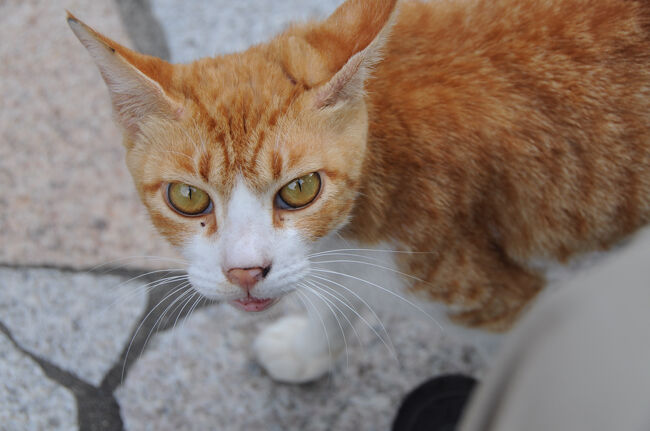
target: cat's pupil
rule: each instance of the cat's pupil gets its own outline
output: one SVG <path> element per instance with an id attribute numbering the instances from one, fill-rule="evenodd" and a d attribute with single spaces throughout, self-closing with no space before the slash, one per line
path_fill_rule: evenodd
<path id="1" fill-rule="evenodd" d="M 192 188 L 191 186 L 185 185 L 182 189 L 181 194 L 185 197 L 191 200 L 192 198 Z"/>
<path id="2" fill-rule="evenodd" d="M 288 189 L 292 191 L 295 191 L 297 187 L 302 193 L 302 185 L 304 181 L 305 180 L 299 179 L 294 181 L 287 186 Z"/>

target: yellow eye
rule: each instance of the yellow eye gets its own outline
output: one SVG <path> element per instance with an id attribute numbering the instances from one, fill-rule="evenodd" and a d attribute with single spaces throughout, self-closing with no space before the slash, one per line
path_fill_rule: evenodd
<path id="1" fill-rule="evenodd" d="M 282 188 L 277 195 L 276 200 L 276 206 L 282 209 L 297 209 L 305 206 L 311 203 L 319 193 L 321 185 L 321 180 L 318 173 L 311 173 L 302 177 L 293 180 Z"/>
<path id="2" fill-rule="evenodd" d="M 172 208 L 179 213 L 186 216 L 196 216 L 208 213 L 212 206 L 210 198 L 206 192 L 193 186 L 183 183 L 170 183 L 167 188 L 167 201 Z"/>

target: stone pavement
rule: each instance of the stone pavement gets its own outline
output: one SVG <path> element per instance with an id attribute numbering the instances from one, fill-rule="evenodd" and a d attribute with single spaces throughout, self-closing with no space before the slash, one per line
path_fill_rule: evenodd
<path id="1" fill-rule="evenodd" d="M 312 384 L 296 386 L 273 383 L 251 359 L 250 344 L 259 328 L 284 310 L 298 307 L 289 300 L 264 316 L 245 316 L 227 307 L 200 302 L 183 286 L 182 272 L 161 269 L 180 269 L 177 255 L 152 229 L 125 168 L 118 129 L 112 123 L 108 96 L 97 69 L 65 23 L 65 9 L 123 44 L 175 61 L 188 61 L 198 56 L 230 52 L 267 38 L 291 21 L 332 12 L 340 0 L 237 0 L 197 0 L 182 2 L 171 0 L 6 0 L 0 2 L 0 198 L 0 431 L 33 430 L 382 430 L 387 429 L 402 395 L 430 375 L 452 371 L 475 373 L 483 366 L 471 349 L 441 335 L 429 321 L 394 312 L 391 301 L 376 310 L 389 331 L 397 352 L 397 361 L 374 334 L 380 327 L 357 324 L 358 338 L 351 340 L 348 358 L 342 357 L 332 375 Z M 182 319 L 196 305 L 190 319 Z"/>

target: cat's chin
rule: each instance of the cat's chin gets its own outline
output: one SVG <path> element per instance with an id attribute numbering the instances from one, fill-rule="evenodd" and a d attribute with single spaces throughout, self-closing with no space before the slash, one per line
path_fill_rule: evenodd
<path id="1" fill-rule="evenodd" d="M 228 302 L 236 308 L 242 311 L 249 312 L 260 312 L 266 310 L 271 307 L 278 302 L 280 298 L 261 298 L 249 297 L 240 299 Z"/>

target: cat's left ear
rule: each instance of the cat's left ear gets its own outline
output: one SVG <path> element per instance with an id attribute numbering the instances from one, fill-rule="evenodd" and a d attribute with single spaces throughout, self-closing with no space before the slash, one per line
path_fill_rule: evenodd
<path id="1" fill-rule="evenodd" d="M 370 76 L 373 66 L 382 59 L 382 51 L 388 39 L 397 15 L 397 0 L 349 0 L 344 3 L 327 19 L 305 34 L 306 41 L 320 53 L 332 76 L 327 83 L 317 90 L 315 102 L 317 108 L 333 107 L 348 102 L 358 100 L 363 97 L 365 80 Z"/>
<path id="2" fill-rule="evenodd" d="M 164 88 L 170 86 L 171 64 L 155 57 L 140 54 L 122 46 L 95 31 L 68 12 L 67 20 L 72 30 L 89 52 L 97 65 L 104 80 L 108 87 L 116 117 L 128 135 L 132 137 L 138 132 L 143 121 L 149 117 L 155 117 L 171 119 L 179 117 L 182 111 L 182 104 L 171 97 Z"/>

